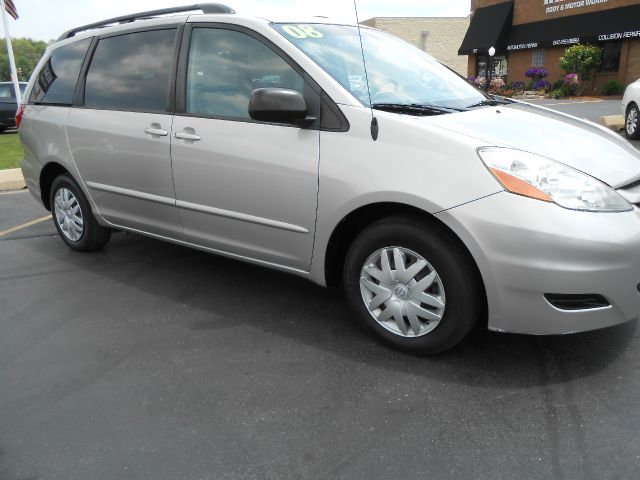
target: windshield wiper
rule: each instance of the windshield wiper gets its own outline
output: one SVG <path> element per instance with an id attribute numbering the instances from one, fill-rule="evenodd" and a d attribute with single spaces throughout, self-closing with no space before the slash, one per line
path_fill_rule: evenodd
<path id="1" fill-rule="evenodd" d="M 506 100 L 507 99 L 498 99 L 491 97 L 493 98 L 482 100 L 482 101 L 475 104 L 473 104 L 467 107 L 468 109 L 485 106 L 495 106 L 508 104 L 512 103 L 516 103 L 515 102 Z"/>
<path id="2" fill-rule="evenodd" d="M 412 104 L 390 103 L 374 103 L 371 108 L 392 112 L 403 113 L 418 115 L 438 115 L 465 111 L 465 110 L 452 107 L 448 107 L 423 104 Z"/>

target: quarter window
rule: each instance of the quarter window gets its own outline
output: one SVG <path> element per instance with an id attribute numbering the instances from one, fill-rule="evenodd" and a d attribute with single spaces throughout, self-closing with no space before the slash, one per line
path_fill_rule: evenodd
<path id="1" fill-rule="evenodd" d="M 304 80 L 287 62 L 265 45 L 249 35 L 231 30 L 207 28 L 195 28 L 192 34 L 187 73 L 186 107 L 187 113 L 208 116 L 249 119 L 248 106 L 251 93 L 255 89 L 265 87 L 277 87 L 291 89 L 304 93 Z"/>
<path id="2" fill-rule="evenodd" d="M 97 46 L 87 74 L 84 103 L 86 107 L 105 108 L 120 110 L 129 110 L 166 112 L 169 108 L 169 96 L 176 35 L 176 29 L 169 29 L 133 33 L 102 39 Z"/>
<path id="3" fill-rule="evenodd" d="M 76 86 L 82 63 L 92 39 L 86 39 L 66 45 L 54 50 L 39 72 L 30 97 L 30 103 L 62 105 L 72 105 Z"/>

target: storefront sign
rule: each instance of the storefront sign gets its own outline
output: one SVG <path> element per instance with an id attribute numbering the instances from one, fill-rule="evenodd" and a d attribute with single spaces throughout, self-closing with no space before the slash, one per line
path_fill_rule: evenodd
<path id="1" fill-rule="evenodd" d="M 551 14 L 565 11 L 567 10 L 578 9 L 595 5 L 608 3 L 608 0 L 580 0 L 576 1 L 568 0 L 543 0 L 546 14 Z"/>
<path id="2" fill-rule="evenodd" d="M 560 46 L 578 44 L 580 43 L 580 38 L 566 38 L 568 39 L 553 40 L 552 45 L 555 46 Z"/>
<path id="3" fill-rule="evenodd" d="M 528 43 L 526 44 L 510 45 L 506 46 L 508 51 L 516 50 L 520 50 L 537 48 L 538 47 L 538 43 Z"/>
<path id="4" fill-rule="evenodd" d="M 604 42 L 607 41 L 611 41 L 627 39 L 640 38 L 640 29 L 635 31 L 617 32 L 618 33 L 603 34 L 598 36 L 598 41 Z"/>

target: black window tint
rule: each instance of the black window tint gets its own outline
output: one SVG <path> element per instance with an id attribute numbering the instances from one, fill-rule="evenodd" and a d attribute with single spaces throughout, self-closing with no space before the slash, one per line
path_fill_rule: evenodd
<path id="1" fill-rule="evenodd" d="M 39 72 L 30 97 L 30 102 L 34 103 L 72 105 L 76 85 L 81 67 L 91 39 L 86 39 L 63 46 L 54 50 Z"/>
<path id="2" fill-rule="evenodd" d="M 85 107 L 100 107 L 127 110 L 158 111 L 167 111 L 169 104 L 169 94 L 176 33 L 175 29 L 133 33 L 104 39 L 99 41 L 88 71 L 85 89 Z"/>
<path id="3" fill-rule="evenodd" d="M 251 93 L 254 89 L 264 87 L 278 87 L 292 89 L 304 93 L 304 80 L 286 61 L 258 40 L 246 34 L 230 30 L 206 28 L 195 28 L 192 33 L 187 76 L 187 113 L 249 119 L 248 106 Z"/>

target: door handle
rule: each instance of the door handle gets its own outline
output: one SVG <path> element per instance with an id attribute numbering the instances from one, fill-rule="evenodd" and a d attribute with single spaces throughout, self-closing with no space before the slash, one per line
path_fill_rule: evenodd
<path id="1" fill-rule="evenodd" d="M 144 132 L 151 135 L 162 136 L 166 136 L 168 135 L 168 131 L 160 128 L 154 128 L 153 126 L 144 129 Z"/>
<path id="2" fill-rule="evenodd" d="M 197 141 L 202 140 L 200 136 L 193 133 L 189 133 L 184 131 L 182 132 L 177 132 L 174 134 L 175 138 L 192 141 Z"/>

